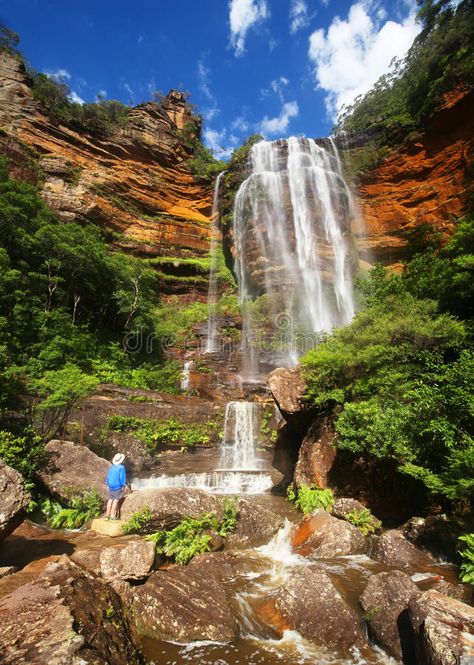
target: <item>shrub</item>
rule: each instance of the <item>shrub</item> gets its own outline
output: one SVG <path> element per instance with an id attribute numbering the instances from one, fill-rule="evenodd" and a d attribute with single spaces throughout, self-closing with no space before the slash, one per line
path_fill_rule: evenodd
<path id="1" fill-rule="evenodd" d="M 474 585 L 474 532 L 460 537 L 459 540 L 461 546 L 459 550 L 462 560 L 460 568 L 460 578 L 462 582 L 468 583 Z"/>
<path id="2" fill-rule="evenodd" d="M 289 485 L 287 492 L 288 499 L 300 510 L 306 515 L 319 509 L 328 510 L 334 502 L 334 497 L 333 492 L 329 489 L 323 489 L 319 488 L 315 485 L 308 486 L 303 484 L 299 489 L 295 490 L 294 485 Z"/>
<path id="3" fill-rule="evenodd" d="M 43 440 L 31 430 L 27 428 L 20 437 L 11 432 L 2 430 L 0 432 L 0 458 L 7 464 L 18 471 L 26 479 L 33 480 L 37 471 L 40 469 L 46 457 L 46 453 Z"/>
<path id="4" fill-rule="evenodd" d="M 50 526 L 54 529 L 59 529 L 63 528 L 70 529 L 79 528 L 84 524 L 100 514 L 102 509 L 102 500 L 95 489 L 90 491 L 85 491 L 71 498 L 66 508 L 62 507 L 56 503 L 43 503 L 41 507 L 47 515 Z"/>
<path id="5" fill-rule="evenodd" d="M 130 534 L 147 533 L 153 521 L 153 516 L 148 506 L 144 506 L 143 508 L 133 513 L 131 517 L 122 528 L 123 533 L 128 535 Z"/>

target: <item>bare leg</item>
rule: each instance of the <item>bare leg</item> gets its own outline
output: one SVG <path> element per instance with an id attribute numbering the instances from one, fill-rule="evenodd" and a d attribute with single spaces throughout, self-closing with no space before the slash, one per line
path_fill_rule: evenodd
<path id="1" fill-rule="evenodd" d="M 112 511 L 113 501 L 114 500 L 110 499 L 107 501 L 106 516 L 108 518 L 112 516 Z"/>
<path id="2" fill-rule="evenodd" d="M 115 499 L 113 500 L 112 501 L 111 511 L 111 515 L 113 518 L 117 517 L 117 511 L 119 499 Z"/>

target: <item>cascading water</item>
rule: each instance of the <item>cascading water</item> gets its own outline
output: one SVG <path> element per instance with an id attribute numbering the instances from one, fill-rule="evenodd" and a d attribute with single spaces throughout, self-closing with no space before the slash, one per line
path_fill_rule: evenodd
<path id="1" fill-rule="evenodd" d="M 351 194 L 342 172 L 341 164 L 334 142 L 326 141 L 324 146 L 311 139 L 291 137 L 287 140 L 270 142 L 262 141 L 253 146 L 250 153 L 251 173 L 237 191 L 234 208 L 234 232 L 236 252 L 235 269 L 238 281 L 243 317 L 243 376 L 248 380 L 260 378 L 259 363 L 266 354 L 268 364 L 294 365 L 301 353 L 317 343 L 318 334 L 349 322 L 353 315 L 352 266 L 350 224 L 356 213 Z M 268 296 L 263 305 L 265 317 L 264 333 L 271 335 L 273 356 L 269 357 L 268 344 L 262 343 L 262 316 L 255 322 L 255 297 Z"/>
<path id="2" fill-rule="evenodd" d="M 251 402 L 231 402 L 226 405 L 224 423 L 224 429 L 221 454 L 217 469 L 199 473 L 182 473 L 175 475 L 163 475 L 147 478 L 135 478 L 132 483 L 133 490 L 155 488 L 178 487 L 192 487 L 219 494 L 259 494 L 268 491 L 274 483 L 270 474 L 264 472 L 256 450 L 258 443 L 258 429 L 260 418 L 258 404 Z"/>
<path id="3" fill-rule="evenodd" d="M 217 282 L 218 266 L 217 258 L 218 238 L 218 225 L 219 209 L 218 205 L 220 184 L 225 172 L 224 170 L 217 177 L 215 182 L 211 220 L 210 251 L 210 268 L 208 294 L 208 320 L 205 353 L 215 353 L 217 350 L 217 318 L 215 309 L 218 296 Z"/>

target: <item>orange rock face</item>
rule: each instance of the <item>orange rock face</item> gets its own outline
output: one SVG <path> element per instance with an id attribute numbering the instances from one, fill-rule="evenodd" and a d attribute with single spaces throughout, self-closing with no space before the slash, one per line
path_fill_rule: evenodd
<path id="1" fill-rule="evenodd" d="M 361 260 L 372 263 L 377 260 L 390 265 L 398 262 L 403 241 L 391 235 L 394 231 L 426 222 L 430 223 L 443 232 L 449 233 L 452 227 L 452 220 L 464 214 L 467 210 L 468 202 L 473 193 L 472 176 L 471 172 L 474 142 L 474 92 L 466 95 L 453 98 L 432 117 L 425 132 L 416 141 L 403 146 L 389 154 L 377 167 L 361 177 L 358 191 L 363 221 L 356 230 Z"/>
<path id="2" fill-rule="evenodd" d="M 0 57 L 0 126 L 3 131 L 0 140 L 0 150 L 10 156 L 14 176 L 34 180 L 28 168 L 28 163 L 35 162 L 45 201 L 66 221 L 75 219 L 92 221 L 113 233 L 113 246 L 144 257 L 166 256 L 177 257 L 207 255 L 209 247 L 209 218 L 211 210 L 211 193 L 209 189 L 196 182 L 187 164 L 188 154 L 177 133 L 192 118 L 182 94 L 172 90 L 161 104 L 145 103 L 131 109 L 127 125 L 107 136 L 99 136 L 53 122 L 33 97 L 24 68 L 18 59 L 2 53 Z M 164 291 L 174 274 L 172 261 L 159 271 L 169 271 L 168 280 L 164 277 Z M 208 289 L 205 278 L 202 285 L 203 294 Z"/>

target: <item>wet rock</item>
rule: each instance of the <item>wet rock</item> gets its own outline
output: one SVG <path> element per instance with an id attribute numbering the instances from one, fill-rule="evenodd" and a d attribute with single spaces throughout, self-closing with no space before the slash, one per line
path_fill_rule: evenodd
<path id="1" fill-rule="evenodd" d="M 285 420 L 297 431 L 304 432 L 314 418 L 316 411 L 314 407 L 305 401 L 305 395 L 307 388 L 302 376 L 300 367 L 290 369 L 282 368 L 278 368 L 274 370 L 268 375 L 267 380 L 268 386 L 277 405 Z"/>
<path id="2" fill-rule="evenodd" d="M 131 580 L 141 580 L 147 577 L 152 570 L 155 559 L 155 544 L 149 541 L 136 539 L 130 542 L 124 547 L 120 548 L 116 547 L 110 547 L 103 550 L 100 555 L 100 570 L 102 577 L 108 580 L 116 579 Z"/>
<path id="3" fill-rule="evenodd" d="M 328 488 L 328 477 L 336 459 L 336 450 L 334 446 L 335 432 L 327 418 L 318 418 L 313 422 L 303 440 L 300 449 L 294 475 L 294 482 L 296 486 L 316 484 L 320 488 Z"/>
<path id="4" fill-rule="evenodd" d="M 29 494 L 24 488 L 22 476 L 18 472 L 7 465 L 0 458 L 0 542 L 15 529 L 22 521 L 25 515 L 25 510 L 29 502 Z"/>
<path id="5" fill-rule="evenodd" d="M 30 662 L 36 665 L 95 663 L 114 665 L 138 665 L 141 661 L 138 655 L 138 645 L 132 628 L 124 613 L 119 596 L 104 582 L 90 575 L 63 556 L 59 562 L 49 564 L 35 580 L 20 587 L 0 599 L 0 651 L 4 665 L 11 665 L 21 662 Z"/>
<path id="6" fill-rule="evenodd" d="M 135 588 L 132 608 L 138 631 L 142 635 L 158 639 L 186 642 L 197 640 L 208 640 L 227 642 L 235 639 L 238 633 L 238 626 L 234 617 L 224 589 L 217 576 L 209 575 L 204 576 L 198 566 L 187 568 L 174 568 L 167 571 L 158 571 L 152 574 L 145 584 Z"/>
<path id="7" fill-rule="evenodd" d="M 366 553 L 368 545 L 368 539 L 353 525 L 345 521 L 333 517 L 324 510 L 318 510 L 311 515 L 303 519 L 293 534 L 292 545 L 295 551 L 311 560 Z"/>
<path id="8" fill-rule="evenodd" d="M 331 514 L 335 517 L 341 519 L 345 519 L 348 514 L 354 511 L 360 512 L 366 510 L 366 507 L 360 502 L 352 498 L 341 498 L 336 499 L 331 509 Z M 371 514 L 370 522 L 376 531 L 381 527 L 381 521 Z"/>
<path id="9" fill-rule="evenodd" d="M 425 518 L 419 517 L 414 517 L 407 521 L 401 528 L 405 537 L 416 546 L 425 548 L 436 555 L 440 555 L 452 560 L 457 559 L 457 543 L 459 536 L 472 530 L 473 525 L 458 517 L 442 514 L 440 515 L 431 515 Z"/>
<path id="10" fill-rule="evenodd" d="M 257 547 L 268 542 L 283 524 L 282 518 L 278 515 L 256 504 L 244 499 L 239 499 L 237 504 L 238 512 L 238 518 L 235 532 L 229 533 L 226 539 L 226 547 L 233 548 L 238 548 Z"/>
<path id="11" fill-rule="evenodd" d="M 203 513 L 214 511 L 218 516 L 222 518 L 222 500 L 216 496 L 199 489 L 178 488 L 171 488 L 151 489 L 135 491 L 130 495 L 126 496 L 121 511 L 122 518 L 128 520 L 134 513 L 147 505 L 156 520 L 162 520 L 165 527 L 167 522 L 171 525 L 176 523 L 185 516 L 197 517 Z"/>
<path id="12" fill-rule="evenodd" d="M 187 571 L 199 571 L 203 578 L 216 577 L 220 580 L 228 580 L 236 577 L 242 565 L 240 558 L 226 552 L 211 552 L 199 555 L 191 560 L 187 567 Z"/>
<path id="13" fill-rule="evenodd" d="M 436 560 L 429 554 L 419 549 L 405 538 L 401 530 L 389 530 L 382 534 L 375 543 L 371 554 L 371 558 L 392 567 L 400 569 L 419 570 L 426 566 L 435 564 Z"/>
<path id="14" fill-rule="evenodd" d="M 95 489 L 104 500 L 107 496 L 105 480 L 110 464 L 107 460 L 100 458 L 85 446 L 77 445 L 69 441 L 52 440 L 46 446 L 46 450 L 49 454 L 48 462 L 43 470 L 39 474 L 41 481 L 51 494 L 60 501 L 67 502 L 71 496 L 85 490 Z"/>
<path id="15" fill-rule="evenodd" d="M 3 566 L 1 567 L 0 568 L 0 579 L 12 574 L 16 572 L 17 568 L 14 566 Z"/>
<path id="16" fill-rule="evenodd" d="M 271 598 L 258 609 L 257 613 L 261 621 L 280 634 L 286 629 L 296 630 L 302 635 L 320 645 L 343 652 L 354 646 L 362 646 L 365 642 L 362 629 L 356 614 L 346 603 L 326 573 L 316 567 L 304 567 L 295 570 L 287 579 L 284 586 Z"/>
<path id="17" fill-rule="evenodd" d="M 474 662 L 474 609 L 466 604 L 442 594 L 434 590 L 428 590 L 422 594 L 411 598 L 409 606 L 410 621 L 415 635 L 415 642 L 418 665 L 467 665 Z"/>
<path id="18" fill-rule="evenodd" d="M 398 659 L 402 659 L 402 655 L 412 655 L 412 646 L 410 642 L 410 636 L 408 616 L 408 609 L 410 598 L 421 592 L 408 575 L 400 571 L 384 572 L 371 576 L 361 597 L 360 601 L 365 613 L 365 617 L 376 640 L 383 647 L 393 656 Z"/>
<path id="19" fill-rule="evenodd" d="M 461 601 L 462 602 L 472 605 L 474 600 L 474 590 L 471 584 L 454 584 L 445 580 L 442 580 L 435 583 L 432 588 L 440 593 Z"/>

